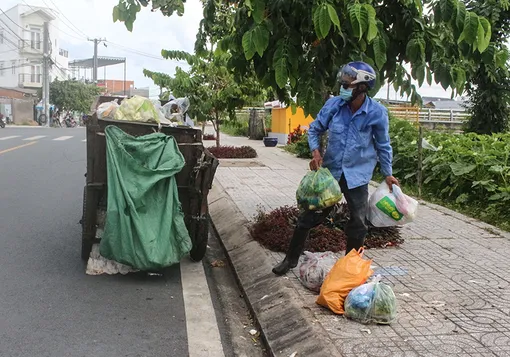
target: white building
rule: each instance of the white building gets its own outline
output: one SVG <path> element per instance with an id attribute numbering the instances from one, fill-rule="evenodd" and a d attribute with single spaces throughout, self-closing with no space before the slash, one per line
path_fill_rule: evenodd
<path id="1" fill-rule="evenodd" d="M 58 22 L 58 13 L 53 9 L 20 4 L 0 14 L 0 87 L 15 88 L 42 88 L 43 32 L 44 22 L 49 22 L 49 41 L 51 41 L 50 54 L 52 64 L 50 74 L 50 80 L 68 78 L 68 52 L 59 46 Z"/>

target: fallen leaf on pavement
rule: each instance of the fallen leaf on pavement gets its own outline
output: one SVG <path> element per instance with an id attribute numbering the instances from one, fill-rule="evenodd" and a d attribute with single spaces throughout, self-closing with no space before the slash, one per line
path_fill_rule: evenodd
<path id="1" fill-rule="evenodd" d="M 223 267 L 225 266 L 225 262 L 221 260 L 216 260 L 211 263 L 212 268 L 213 267 Z"/>

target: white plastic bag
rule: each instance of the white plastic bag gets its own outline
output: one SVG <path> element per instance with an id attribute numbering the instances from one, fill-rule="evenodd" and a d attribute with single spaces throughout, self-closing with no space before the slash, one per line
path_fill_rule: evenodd
<path id="1" fill-rule="evenodd" d="M 381 276 L 377 275 L 373 280 L 358 287 L 352 290 L 347 297 L 344 304 L 345 316 L 349 318 L 365 324 L 373 322 L 379 324 L 390 324 L 396 319 L 397 313 L 397 303 L 395 294 L 390 286 L 381 282 Z"/>
<path id="2" fill-rule="evenodd" d="M 310 290 L 318 293 L 326 276 L 339 258 L 332 252 L 316 253 L 305 251 L 304 254 L 300 260 L 298 265 L 299 279 L 304 286 Z"/>
<path id="3" fill-rule="evenodd" d="M 390 192 L 389 188 L 386 182 L 382 182 L 377 189 L 371 196 L 369 201 L 368 220 L 376 227 L 381 227 L 400 226 L 414 221 L 417 212 L 418 202 L 412 198 L 403 193 L 399 186 L 393 185 L 393 192 Z"/>
<path id="4" fill-rule="evenodd" d="M 114 101 L 108 102 L 103 103 L 99 105 L 96 112 L 97 114 L 98 119 L 106 119 L 104 118 L 114 119 L 115 115 L 116 112 L 119 107 L 118 101 L 116 98 Z"/>

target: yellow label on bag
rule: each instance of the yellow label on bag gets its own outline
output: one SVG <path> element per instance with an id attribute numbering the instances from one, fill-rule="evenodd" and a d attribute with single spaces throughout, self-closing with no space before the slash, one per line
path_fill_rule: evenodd
<path id="1" fill-rule="evenodd" d="M 376 207 L 382 211 L 384 213 L 394 220 L 397 221 L 401 220 L 404 216 L 401 212 L 398 211 L 395 204 L 391 199 L 386 196 L 376 203 Z"/>

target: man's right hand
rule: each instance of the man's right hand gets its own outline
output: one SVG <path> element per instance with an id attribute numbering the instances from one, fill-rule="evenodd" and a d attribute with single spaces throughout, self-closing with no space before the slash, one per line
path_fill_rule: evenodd
<path id="1" fill-rule="evenodd" d="M 313 155 L 313 159 L 311 161 L 309 165 L 311 170 L 314 171 L 318 170 L 322 165 L 323 161 L 322 157 L 319 150 L 314 150 L 312 154 Z"/>

